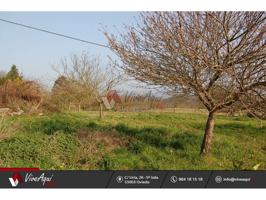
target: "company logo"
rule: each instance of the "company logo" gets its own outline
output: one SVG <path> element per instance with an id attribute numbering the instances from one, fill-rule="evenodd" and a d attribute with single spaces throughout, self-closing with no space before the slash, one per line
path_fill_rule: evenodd
<path id="1" fill-rule="evenodd" d="M 53 177 L 53 173 L 51 176 L 45 176 L 45 173 L 43 173 L 39 176 L 34 176 L 33 173 L 27 173 L 25 177 L 25 183 L 28 182 L 41 182 L 43 186 L 46 184 L 51 182 Z"/>
<path id="2" fill-rule="evenodd" d="M 22 176 L 18 173 L 14 173 L 10 179 L 9 177 L 10 184 L 11 182 L 12 187 L 17 187 L 19 183 L 22 183 L 23 181 Z"/>
<path id="3" fill-rule="evenodd" d="M 9 178 L 10 184 L 11 182 L 12 187 L 17 187 L 19 183 L 27 183 L 31 182 L 40 183 L 44 186 L 52 187 L 53 186 L 52 177 L 53 179 L 53 174 L 50 176 L 45 176 L 45 173 L 40 174 L 42 175 L 36 176 L 32 173 L 28 173 L 25 175 L 25 179 L 23 180 L 22 176 L 17 172 L 13 174 L 11 178 Z"/>

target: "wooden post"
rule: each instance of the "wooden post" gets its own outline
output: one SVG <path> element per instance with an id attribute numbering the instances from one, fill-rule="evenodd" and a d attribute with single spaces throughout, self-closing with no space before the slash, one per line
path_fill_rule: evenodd
<path id="1" fill-rule="evenodd" d="M 79 102 L 78 107 L 78 112 L 82 111 L 81 110 L 81 104 Z"/>

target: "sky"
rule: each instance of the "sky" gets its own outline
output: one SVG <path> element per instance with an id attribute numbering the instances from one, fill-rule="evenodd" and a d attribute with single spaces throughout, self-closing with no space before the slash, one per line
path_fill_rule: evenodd
<path id="1" fill-rule="evenodd" d="M 0 71 L 8 71 L 13 64 L 16 64 L 23 76 L 29 79 L 38 79 L 50 88 L 57 76 L 51 66 L 59 63 L 61 58 L 67 57 L 71 54 L 75 53 L 79 54 L 83 51 L 89 52 L 90 55 L 100 56 L 102 66 L 106 65 L 108 59 L 107 56 L 115 57 L 114 55 L 108 48 L 104 48 L 48 34 L 32 30 L 0 21 Z M 0 12 L 0 18 L 36 27 L 90 41 L 98 43 L 107 44 L 107 41 L 102 31 L 104 29 L 113 33 L 116 33 L 116 29 L 123 30 L 124 24 L 133 25 L 138 14 L 137 12 Z"/>

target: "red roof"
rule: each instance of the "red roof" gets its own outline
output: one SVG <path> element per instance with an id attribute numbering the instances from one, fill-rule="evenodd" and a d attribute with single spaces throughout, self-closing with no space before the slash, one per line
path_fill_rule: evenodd
<path id="1" fill-rule="evenodd" d="M 115 103 L 121 104 L 122 102 L 119 96 L 116 91 L 117 90 L 111 90 L 107 93 L 107 97 L 109 104 L 113 98 L 114 102 L 115 100 Z"/>

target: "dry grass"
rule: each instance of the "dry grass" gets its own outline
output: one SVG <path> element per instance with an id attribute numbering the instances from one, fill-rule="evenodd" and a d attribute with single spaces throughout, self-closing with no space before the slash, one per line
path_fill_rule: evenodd
<path id="1" fill-rule="evenodd" d="M 85 143 L 93 148 L 99 144 L 100 144 L 104 147 L 106 151 L 111 151 L 116 148 L 120 147 L 125 146 L 129 143 L 129 138 L 127 137 L 123 137 L 119 136 L 114 132 L 90 132 L 86 130 L 79 130 L 77 136 L 81 142 L 81 143 Z"/>
<path id="2" fill-rule="evenodd" d="M 121 147 L 127 147 L 130 142 L 130 138 L 126 136 L 118 136 L 117 133 L 110 131 L 112 132 L 107 132 L 95 131 L 91 132 L 87 130 L 79 130 L 77 133 L 77 137 L 80 144 L 80 145 L 79 149 L 76 155 L 76 161 L 77 165 L 81 165 L 79 166 L 86 169 L 94 169 L 104 160 L 106 155 L 110 153 L 114 150 Z"/>
<path id="3" fill-rule="evenodd" d="M 10 127 L 11 125 L 10 121 L 9 121 L 3 116 L 1 116 L 0 119 L 0 141 L 8 138 L 11 137 L 13 130 L 12 132 Z"/>

